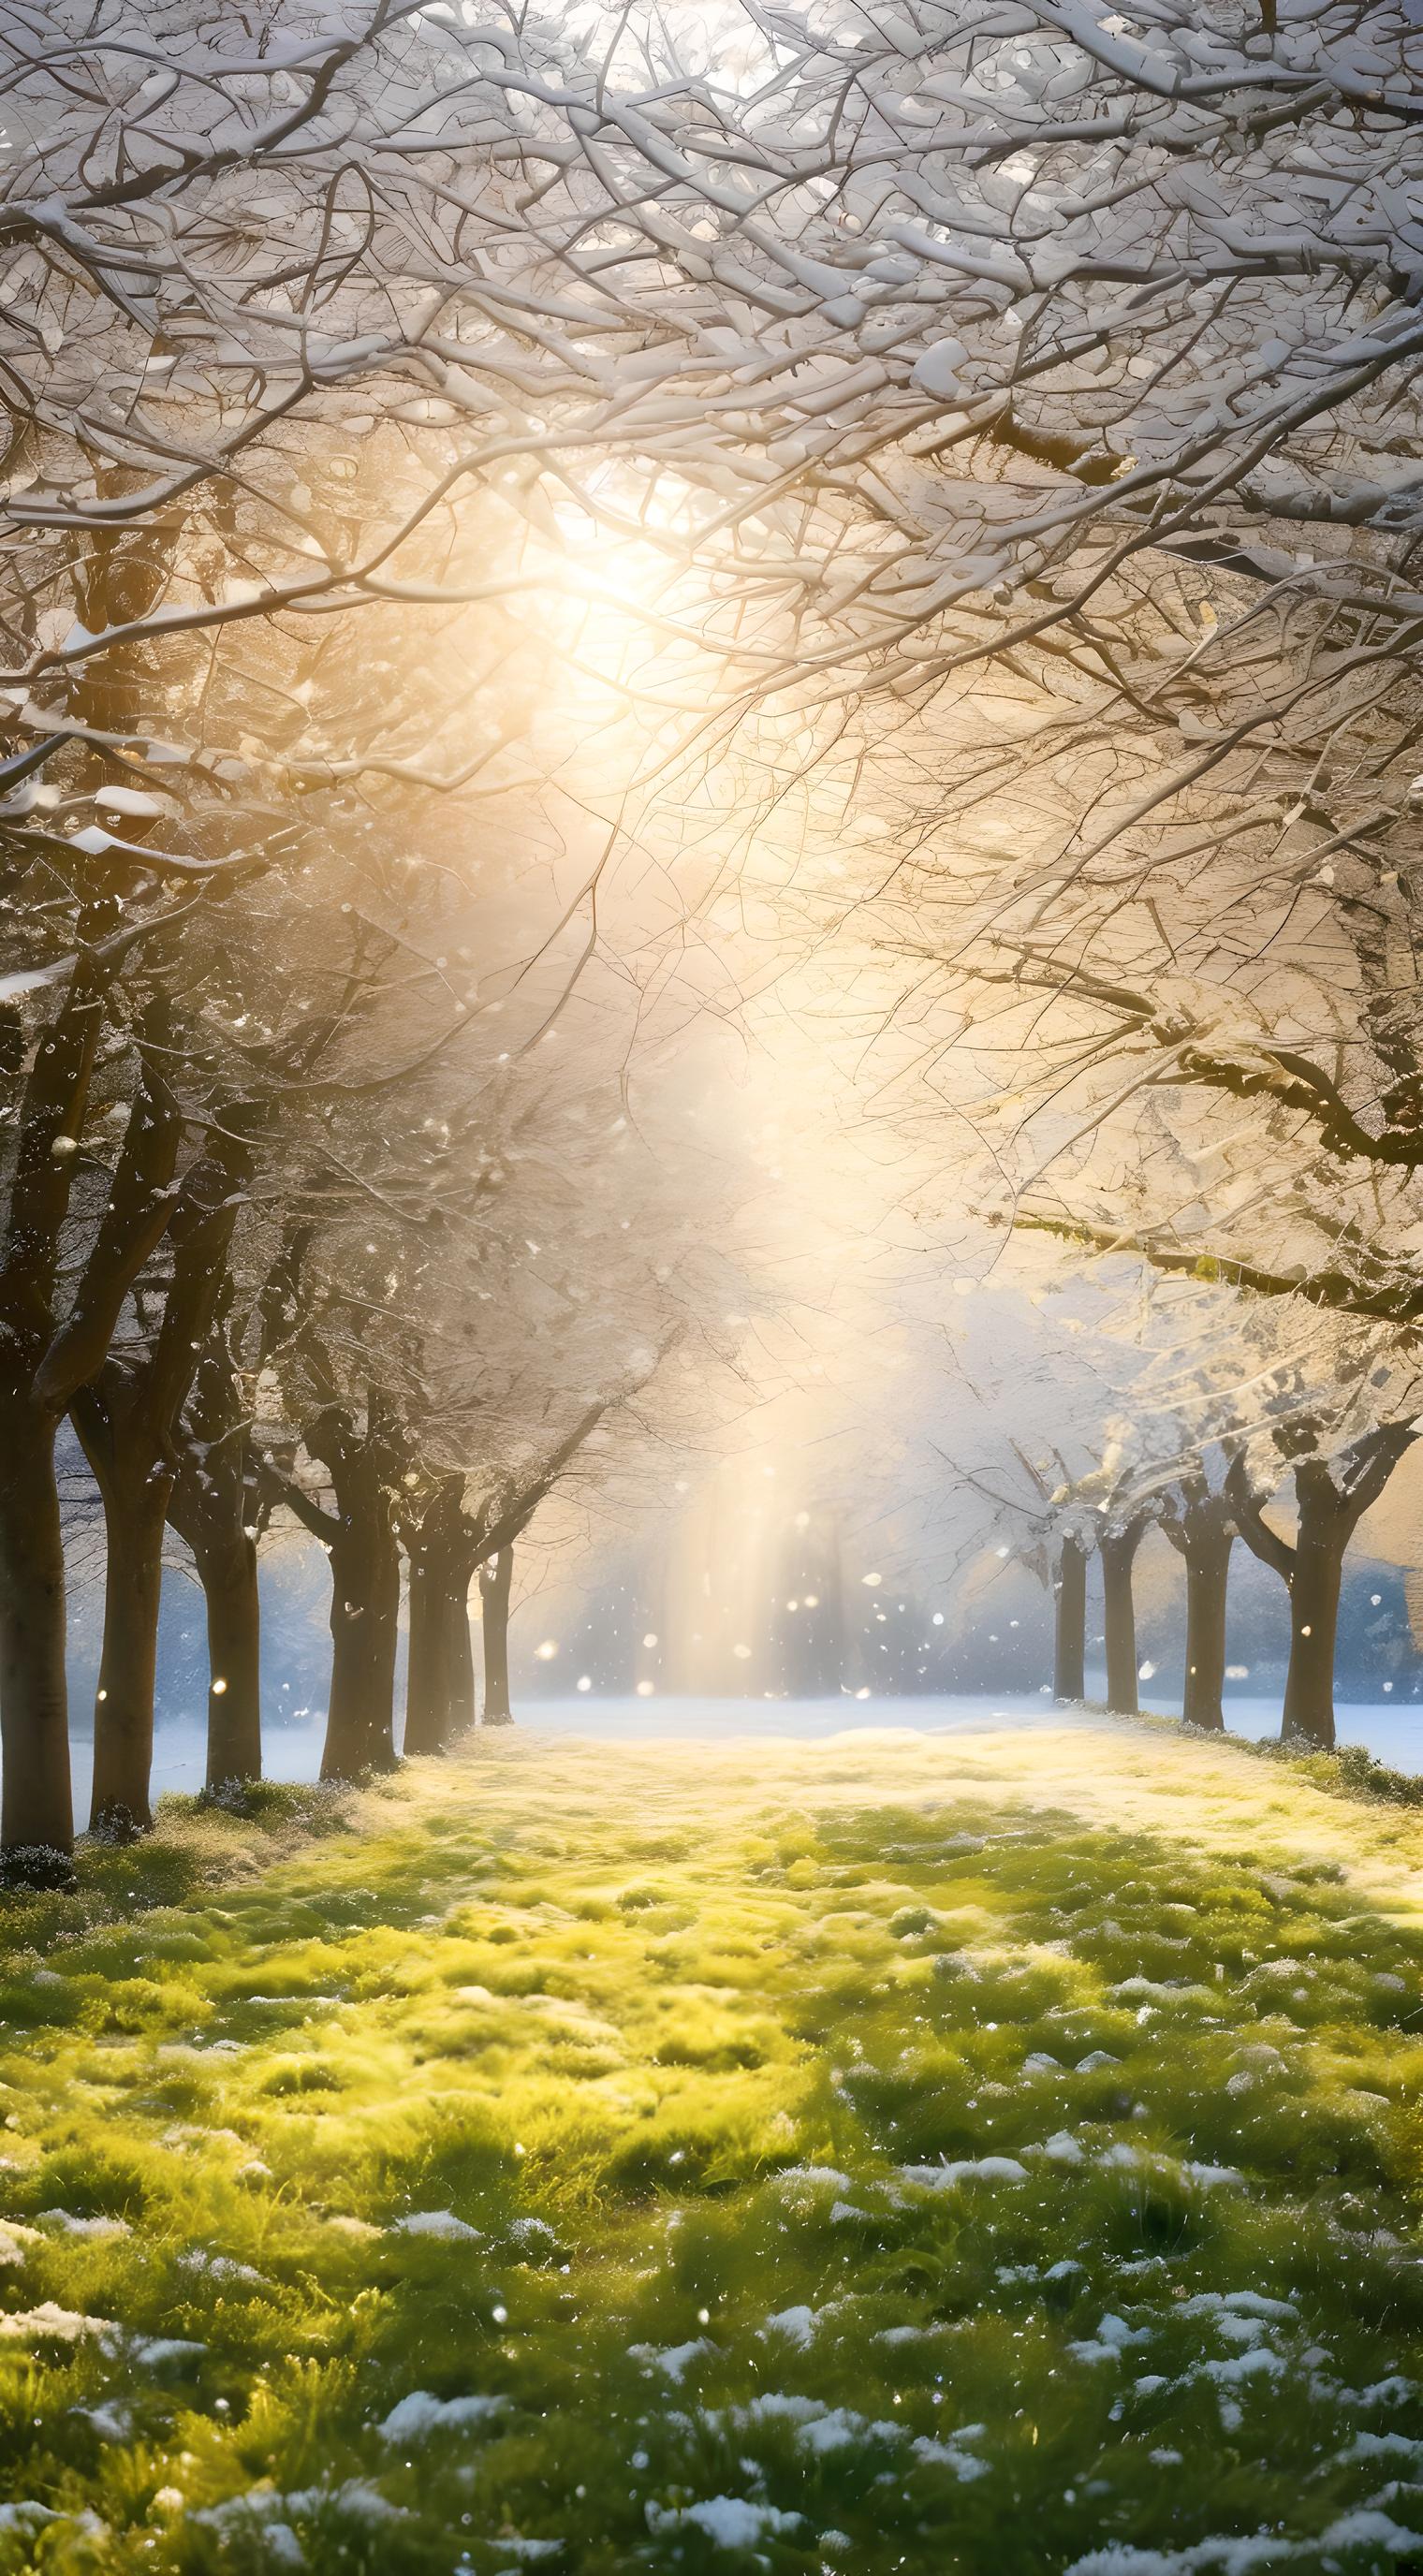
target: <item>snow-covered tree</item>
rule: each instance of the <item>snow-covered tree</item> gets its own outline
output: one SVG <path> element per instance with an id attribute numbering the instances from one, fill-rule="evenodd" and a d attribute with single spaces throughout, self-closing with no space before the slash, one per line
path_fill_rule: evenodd
<path id="1" fill-rule="evenodd" d="M 329 993 L 406 955 L 419 1045 L 434 1065 L 477 1008 L 559 1010 L 590 964 L 623 973 L 643 1008 L 745 982 L 688 932 L 734 913 L 764 963 L 853 915 L 921 1013 L 895 1078 L 952 1056 L 953 1131 L 987 1144 L 994 1204 L 1359 1313 L 1413 1321 L 1419 1071 L 1412 977 L 1412 743 L 1417 720 L 1419 38 L 1407 6 L 1063 1 L 905 0 L 869 24 L 834 1 L 668 13 L 646 1 L 512 16 L 483 0 L 261 0 L 250 10 L 0 0 L 7 78 L 0 326 L 11 425 L 0 593 L 8 740 L 1 825 L 17 962 L 13 1203 L 3 1277 L 13 1484 L 49 1493 L 53 1421 L 99 1371 L 153 1261 L 188 1167 L 141 1023 L 141 958 L 168 999 L 192 975 L 237 1067 L 244 1023 L 279 1031 L 253 923 L 327 925 Z M 47 1501 L 32 1529 L 6 1507 L 25 1609 L 0 1651 L 10 1841 L 64 1842 L 55 1612 L 59 1524 Z M 428 1219 L 450 1173 L 381 1162 L 353 1101 L 372 1074 L 335 1027 L 282 1091 L 327 1089 L 334 1130 L 279 1213 L 338 1240 L 364 1198 L 377 1251 Z M 492 997 L 459 938 L 408 953 L 440 906 L 396 897 L 387 833 L 436 803 L 450 816 L 439 867 L 490 817 L 523 915 Z M 728 817 L 733 796 L 777 815 L 831 753 L 854 777 L 849 887 Z M 79 1124 L 93 1056 L 118 1036 L 135 1118 L 89 1196 L 48 1165 Z M 1003 1154 L 1003 1047 L 1023 1055 Z M 1232 1094 L 1242 1118 L 1223 1142 L 1204 1113 Z"/>

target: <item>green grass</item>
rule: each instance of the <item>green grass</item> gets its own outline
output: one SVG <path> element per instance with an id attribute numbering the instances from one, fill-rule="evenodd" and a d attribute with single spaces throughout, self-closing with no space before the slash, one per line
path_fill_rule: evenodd
<path id="1" fill-rule="evenodd" d="M 169 1804 L 151 1846 L 87 1857 L 78 1894 L 5 1899 L 0 1943 L 0 2576 L 24 2570 L 321 2571 L 732 2571 L 1115 2576 L 1423 2566 L 1423 2273 L 1419 2273 L 1423 1931 L 1410 1909 L 1421 1826 L 1395 1813 L 1382 1826 L 1228 1751 L 1086 1727 L 1024 1750 L 721 1748 L 550 1750 L 512 1742 L 341 1805 L 287 1799 L 245 1822 Z"/>

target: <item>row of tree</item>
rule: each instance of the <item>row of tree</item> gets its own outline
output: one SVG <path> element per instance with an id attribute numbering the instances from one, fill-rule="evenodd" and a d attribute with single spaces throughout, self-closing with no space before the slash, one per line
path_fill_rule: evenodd
<path id="1" fill-rule="evenodd" d="M 1087 1570 L 1094 1557 L 1100 1570 L 1107 1703 L 1125 1713 L 1139 1706 L 1134 1577 L 1141 1544 L 1153 1533 L 1176 1553 L 1185 1581 L 1184 1717 L 1210 1731 L 1222 1728 L 1231 1570 L 1238 1542 L 1285 1583 L 1290 1642 L 1280 1722 L 1283 1736 L 1323 1748 L 1334 1744 L 1336 1652 L 1343 1571 L 1351 1541 L 1423 1434 L 1416 1360 L 1387 1326 L 1337 1318 L 1291 1298 L 1261 1299 L 1213 1279 L 1160 1278 L 1130 1250 L 1109 1259 L 1085 1251 L 1065 1270 L 1058 1240 L 1026 1234 L 996 1273 L 992 1299 L 975 1297 L 963 1337 L 954 1475 L 978 1507 L 957 1554 L 985 1570 L 983 1522 L 1001 1543 L 996 1554 L 1028 1568 L 1054 1599 L 1056 1696 L 1081 1699 L 1087 1660 Z M 1377 1530 L 1385 1552 L 1410 1565 L 1416 1556 L 1405 1487 L 1392 1532 Z"/>
<path id="2" fill-rule="evenodd" d="M 0 233 L 0 334 L 6 407 L 0 1018 L 0 1694 L 6 1847 L 63 1847 L 70 1833 L 56 1427 L 71 1419 L 101 1485 L 110 1537 L 103 1812 L 141 1819 L 157 1567 L 169 1518 L 211 1562 L 223 1700 L 250 1707 L 252 1550 L 273 1512 L 304 1516 L 333 1551 L 342 1738 L 383 1746 L 395 1558 L 486 1545 L 583 1423 L 585 1454 L 687 1323 L 714 1336 L 731 1300 L 705 1274 L 729 1177 L 694 1067 L 630 1107 L 626 1073 L 812 960 L 817 1025 L 928 1145 L 934 1187 L 992 1220 L 1408 1336 L 1418 1322 L 1423 1033 L 1416 962 L 1418 274 L 1423 93 L 1407 9 L 1143 5 L 1127 16 L 1013 0 L 911 0 L 848 32 L 838 10 L 443 12 L 382 0 L 259 0 L 218 43 L 208 0 L 177 0 L 158 36 L 126 0 L 0 1 L 10 71 Z M 1300 1507 L 1336 1531 L 1384 1449 L 1339 1479 L 1328 1431 L 1293 1460 Z M 1326 1622 L 1299 1611 L 1290 1719 L 1318 1709 Z M 1302 1522 L 1291 1592 L 1303 1604 L 1331 1549 Z"/>
<path id="3" fill-rule="evenodd" d="M 0 997 L 0 1610 L 3 1844 L 20 1870 L 72 1840 L 65 1652 L 66 1530 L 55 1451 L 61 1424 L 72 1425 L 101 1499 L 106 1545 L 103 1643 L 94 1716 L 94 1823 L 116 1834 L 148 1824 L 160 1583 L 165 1546 L 181 1545 L 205 1591 L 210 1650 L 209 1786 L 260 1773 L 258 1550 L 269 1528 L 299 1524 L 331 1562 L 333 1659 L 324 1773 L 345 1778 L 390 1760 L 401 1554 L 410 1598 L 409 1749 L 434 1749 L 472 1706 L 466 1594 L 482 1568 L 494 1713 L 513 1547 L 552 1486 L 634 1427 L 632 1400 L 665 1362 L 667 1437 L 675 1436 L 686 1352 L 715 1361 L 729 1256 L 704 1244 L 693 1214 L 717 1228 L 743 1183 L 734 1141 L 709 1137 L 691 1161 L 707 1067 L 685 1043 L 686 999 L 645 991 L 630 938 L 590 954 L 567 891 L 582 880 L 583 851 L 531 840 L 542 807 L 480 841 L 420 822 L 403 795 L 323 818 L 299 807 L 258 846 L 221 851 L 222 810 L 166 797 L 114 678 L 50 747 L 44 803 L 4 823 L 7 966 Z M 227 661 L 180 672 L 181 686 L 241 693 L 271 674 Z M 109 583 L 129 579 L 128 539 L 108 549 Z M 683 1039 L 677 1069 L 659 1051 L 668 1029 Z"/>
<path id="4" fill-rule="evenodd" d="M 1292 1477 L 1297 1520 L 1292 1538 L 1275 1527 L 1242 1455 L 1233 1456 L 1219 1485 L 1202 1465 L 1187 1466 L 1172 1487 L 1141 1500 L 1073 1511 L 1065 1495 L 1051 1513 L 1060 1533 L 1050 1576 L 1054 1598 L 1054 1692 L 1063 1701 L 1085 1697 L 1087 1569 L 1094 1550 L 1101 1563 L 1107 1705 L 1117 1713 L 1136 1714 L 1140 1697 L 1132 1569 L 1147 1532 L 1158 1528 L 1182 1558 L 1185 1577 L 1185 1674 L 1183 1718 L 1203 1730 L 1224 1728 L 1229 1566 L 1237 1537 L 1285 1582 L 1290 1607 L 1290 1646 L 1281 1717 L 1282 1740 L 1327 1750 L 1335 1745 L 1335 1663 L 1341 1581 L 1346 1551 L 1362 1517 L 1380 1497 L 1394 1468 L 1420 1434 L 1411 1422 L 1394 1422 L 1367 1433 L 1330 1460 L 1317 1455 L 1317 1425 L 1298 1425 Z"/>
<path id="5" fill-rule="evenodd" d="M 323 1152 L 313 1162 L 272 1099 L 209 1088 L 191 1009 L 181 1021 L 148 959 L 141 982 L 101 984 L 84 950 L 30 1030 L 11 1005 L 19 1055 L 2 1268 L 5 1446 L 0 1475 L 0 1687 L 7 1848 L 66 1850 L 72 1834 L 65 1668 L 65 1553 L 55 1437 L 68 1417 L 101 1497 L 106 1545 L 103 1638 L 94 1716 L 94 1823 L 116 1834 L 148 1824 L 161 1565 L 175 1533 L 204 1588 L 210 1656 L 208 1786 L 260 1776 L 258 1546 L 271 1525 L 293 1519 L 322 1543 L 331 1565 L 333 1660 L 323 1775 L 342 1778 L 391 1763 L 401 1552 L 410 1578 L 409 1750 L 434 1750 L 473 1712 L 466 1596 L 483 1569 L 490 1715 L 499 1714 L 512 1549 L 540 1503 L 656 1370 L 694 1314 L 665 1193 L 657 1237 L 629 1235 L 648 1182 L 648 1152 L 607 1101 L 603 1137 L 586 1093 L 570 1126 L 541 1080 L 508 1119 L 503 1170 L 473 1187 L 455 1162 L 412 1209 L 390 1162 L 401 1085 L 380 1086 L 383 1133 L 347 1162 L 322 1116 Z M 581 1142 L 598 1150 L 599 1177 L 563 1164 Z M 507 1231 L 537 1222 L 540 1240 Z"/>

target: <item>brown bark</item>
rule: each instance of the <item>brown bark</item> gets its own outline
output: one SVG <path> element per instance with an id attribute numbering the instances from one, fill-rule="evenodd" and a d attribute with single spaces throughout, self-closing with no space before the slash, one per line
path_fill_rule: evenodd
<path id="1" fill-rule="evenodd" d="M 1333 1686 L 1338 1613 L 1344 1555 L 1360 1519 L 1382 1493 L 1393 1470 L 1418 1435 L 1408 1421 L 1385 1424 L 1352 1443 L 1335 1462 L 1295 1451 L 1294 1478 L 1299 1527 L 1294 1544 L 1285 1540 L 1264 1517 L 1261 1498 L 1253 1492 L 1242 1459 L 1235 1459 L 1226 1480 L 1240 1531 L 1253 1552 L 1282 1575 L 1290 1592 L 1291 1644 L 1282 1711 L 1281 1740 L 1313 1750 L 1332 1750 L 1336 1738 Z M 1314 1439 L 1313 1427 L 1302 1423 L 1294 1433 L 1298 1444 Z"/>
<path id="2" fill-rule="evenodd" d="M 306 1447 L 327 1469 L 336 1509 L 325 1512 L 295 1487 L 285 1487 L 283 1497 L 327 1548 L 331 1566 L 333 1659 L 321 1778 L 347 1780 L 395 1767 L 394 1695 L 399 1597 L 399 1557 L 391 1504 L 398 1461 L 393 1422 L 379 1394 L 370 1392 L 364 1428 L 346 1404 L 326 1404 L 305 1432 Z"/>
<path id="3" fill-rule="evenodd" d="M 1135 1715 L 1139 1711 L 1138 1673 L 1132 1581 L 1135 1556 L 1148 1523 L 1141 1517 L 1119 1532 L 1106 1534 L 1098 1541 L 1103 1573 L 1105 1646 L 1107 1671 L 1106 1704 L 1115 1713 Z"/>
<path id="4" fill-rule="evenodd" d="M 1317 1480 L 1303 1467 L 1295 1473 L 1300 1516 L 1290 1587 L 1291 1646 L 1282 1711 L 1281 1740 L 1320 1750 L 1331 1750 L 1335 1744 L 1334 1667 L 1343 1560 L 1352 1526 L 1346 1519 L 1324 1469 Z"/>
<path id="5" fill-rule="evenodd" d="M 143 1046 L 139 1085 L 97 1226 L 66 1311 L 59 1313 L 59 1261 L 97 1044 L 117 963 L 102 934 L 112 927 L 112 906 L 93 904 L 80 912 L 80 950 L 64 999 L 37 1046 L 20 1100 L 15 1170 L 0 1256 L 0 1427 L 6 1450 L 0 1469 L 0 1734 L 5 1754 L 0 1830 L 11 1874 L 30 1871 L 31 1855 L 66 1851 L 73 1837 L 65 1665 L 64 1570 L 54 1466 L 56 1424 L 86 1378 L 101 1366 L 133 1282 L 163 1235 L 172 1212 L 169 1189 L 180 1124 L 176 1103 Z M 54 1865 L 41 1859 L 33 1864 L 42 1876 Z"/>
<path id="6" fill-rule="evenodd" d="M 1081 1702 L 1085 1696 L 1085 1642 L 1087 1553 L 1079 1540 L 1069 1534 L 1062 1539 L 1055 1583 L 1054 1695 L 1059 1702 Z"/>
<path id="7" fill-rule="evenodd" d="M 54 1870 L 51 1855 L 68 1852 L 73 1836 L 65 1645 L 64 1562 L 53 1450 L 61 1406 L 36 1398 L 36 1380 L 53 1346 L 59 1245 L 73 1179 L 73 1159 L 54 1149 L 83 1123 L 108 982 L 92 959 L 81 955 L 57 1017 L 40 1041 L 22 1095 L 17 1162 L 0 1272 L 0 1717 L 3 1775 L 0 1820 L 7 1874 L 44 1877 Z"/>
<path id="8" fill-rule="evenodd" d="M 260 1660 L 261 1625 L 256 1543 L 243 1536 L 237 1549 L 224 1552 L 215 1547 L 197 1554 L 197 1566 L 204 1593 L 210 1674 L 207 1719 L 206 1790 L 210 1795 L 229 1785 L 259 1780 L 262 1775 Z"/>
<path id="9" fill-rule="evenodd" d="M 1183 1720 L 1206 1731 L 1224 1731 L 1223 1690 L 1226 1654 L 1228 1583 L 1232 1538 L 1228 1532 L 1218 1538 L 1194 1543 L 1186 1550 L 1187 1609 Z"/>
<path id="10" fill-rule="evenodd" d="M 474 1571 L 466 1553 L 424 1548 L 409 1557 L 409 1646 L 403 1751 L 407 1754 L 432 1754 L 444 1751 L 453 1738 L 474 1724 L 474 1670 L 468 1611 L 468 1589 Z"/>
<path id="11" fill-rule="evenodd" d="M 180 1428 L 178 1469 L 168 1504 L 168 1519 L 190 1547 L 205 1597 L 209 1666 L 206 1786 L 209 1793 L 230 1782 L 258 1780 L 262 1775 L 260 1656 L 261 1621 L 255 1534 L 266 1516 L 252 1465 L 244 1390 L 229 1341 L 229 1320 L 225 1310 L 215 1325 L 199 1364 Z"/>
<path id="12" fill-rule="evenodd" d="M 333 1592 L 330 1621 L 333 1644 L 332 1672 L 321 1771 L 322 1780 L 352 1780 L 371 1770 L 389 1771 L 395 1764 L 393 1708 L 399 1595 L 399 1563 L 394 1541 L 360 1526 L 345 1533 L 331 1548 Z"/>
<path id="13" fill-rule="evenodd" d="M 1192 1472 L 1181 1479 L 1177 1503 L 1162 1519 L 1163 1532 L 1184 1559 L 1186 1570 L 1186 1646 L 1182 1720 L 1206 1731 L 1222 1731 L 1229 1568 L 1235 1532 L 1234 1509 L 1228 1493 L 1211 1491 L 1203 1472 Z"/>
<path id="14" fill-rule="evenodd" d="M 3 1751 L 3 1797 L 0 1801 L 0 1829 L 7 1874 L 38 1880 L 55 1875 L 72 1844 L 73 1824 L 65 1666 L 65 1576 L 60 1507 L 54 1468 L 54 1418 L 31 1407 L 0 1407 L 0 1747 Z"/>
<path id="15" fill-rule="evenodd" d="M 451 1737 L 456 1736 L 473 1728 L 476 1716 L 475 1676 L 468 1602 L 469 1585 L 473 1572 L 472 1566 L 462 1564 L 457 1585 L 448 1602 L 450 1691 L 449 1704 Z"/>
<path id="16" fill-rule="evenodd" d="M 409 1629 L 405 1725 L 402 1749 L 407 1756 L 440 1753 L 448 1735 L 451 1679 L 446 1591 L 435 1549 L 425 1544 L 409 1553 Z"/>
<path id="17" fill-rule="evenodd" d="M 113 1840 L 127 1840 L 151 1825 L 150 1795 L 157 1646 L 166 1486 L 126 1476 L 118 1493 L 111 1487 L 104 1491 L 108 1553 L 102 1650 L 96 1695 L 90 1828 Z"/>
<path id="18" fill-rule="evenodd" d="M 187 1174 L 171 1229 L 173 1259 L 157 1333 L 126 1350 L 110 1352 L 71 1401 L 71 1415 L 103 1499 L 107 1539 L 104 1642 L 94 1718 L 95 1753 L 91 1827 L 114 1838 L 126 1838 L 151 1824 L 150 1787 L 163 1533 L 177 1473 L 176 1425 L 225 1284 L 238 1189 L 251 1167 L 246 1147 L 228 1134 Z M 170 1176 L 176 1148 L 176 1121 L 164 1159 Z"/>
<path id="19" fill-rule="evenodd" d="M 464 1712 L 466 1697 L 472 1694 L 472 1663 L 468 1643 L 467 1595 L 479 1538 L 464 1510 L 465 1477 L 461 1474 L 442 1476 L 420 1502 L 411 1501 L 401 1517 L 409 1572 L 409 1649 L 403 1750 L 408 1754 L 440 1753 L 460 1726 L 473 1722 Z"/>
<path id="20" fill-rule="evenodd" d="M 483 1617 L 484 1700 L 481 1724 L 488 1726 L 512 1723 L 508 1659 L 508 1624 L 513 1565 L 513 1545 L 509 1542 L 479 1569 Z"/>

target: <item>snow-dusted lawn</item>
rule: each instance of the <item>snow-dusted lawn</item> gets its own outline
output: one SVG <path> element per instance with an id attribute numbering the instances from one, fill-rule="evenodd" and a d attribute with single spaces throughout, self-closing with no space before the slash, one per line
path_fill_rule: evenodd
<path id="1" fill-rule="evenodd" d="M 527 1699 L 519 1704 L 519 1728 L 539 1737 L 573 1734 L 611 1741 L 672 1739 L 822 1741 L 868 1729 L 928 1736 L 996 1731 L 1004 1724 L 1057 1731 L 1070 1722 L 1100 1732 L 1101 1721 L 1085 1716 L 1069 1720 L 1043 1693 L 858 1700 L 849 1696 L 816 1701 L 609 1698 Z M 1423 1707 L 1387 1702 L 1339 1707 L 1339 1742 L 1363 1745 L 1379 1759 L 1404 1771 L 1423 1770 Z M 192 1794 L 201 1788 L 205 1763 L 204 1738 L 197 1723 L 162 1725 L 156 1739 L 155 1788 Z M 311 1782 L 319 1776 L 321 1726 L 269 1729 L 266 1745 L 267 1775 L 278 1782 Z M 1254 1740 L 1276 1736 L 1279 1724 L 1278 1702 L 1237 1698 L 1227 1708 L 1229 1731 Z M 87 1813 L 91 1745 L 76 1737 L 74 1751 L 76 1812 Z"/>
<path id="2" fill-rule="evenodd" d="M 1072 1721 L 1096 1730 L 1102 1721 L 1083 1713 L 1070 1721 L 1045 1692 L 1029 1694 L 972 1694 L 860 1700 L 850 1696 L 812 1701 L 594 1699 L 530 1700 L 520 1703 L 519 1723 L 539 1732 L 576 1733 L 623 1739 L 686 1736 L 712 1740 L 739 1737 L 817 1740 L 865 1729 L 903 1731 L 932 1736 L 950 1732 L 996 1731 L 1000 1723 L 1054 1729 Z M 1423 1706 L 1390 1701 L 1340 1704 L 1336 1712 L 1339 1743 L 1361 1745 L 1388 1765 L 1407 1771 L 1423 1771 Z M 1227 1731 L 1253 1741 L 1277 1737 L 1280 1723 L 1279 1700 L 1239 1698 L 1226 1703 Z M 1143 1685 L 1143 1701 L 1152 1706 L 1149 1686 Z"/>
<path id="3" fill-rule="evenodd" d="M 149 1846 L 86 1856 L 80 1896 L 9 1901 L 0 1971 L 0 2576 L 270 2576 L 505 2576 L 536 2565 L 556 2576 L 1091 2576 L 1370 2576 L 1423 2563 L 1423 2268 L 1419 2266 L 1423 1818 L 1323 1795 L 1293 1772 L 1159 1730 L 981 1704 L 934 1731 L 875 1723 L 749 1734 L 744 1706 L 672 1741 L 642 1709 L 577 1711 L 581 1737 L 542 1716 L 352 1802 L 359 1831 L 324 1833 L 262 1872 L 263 1826 L 168 1808 Z"/>

